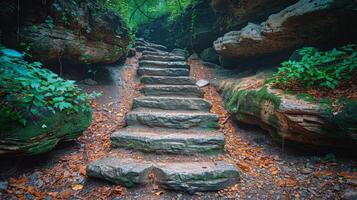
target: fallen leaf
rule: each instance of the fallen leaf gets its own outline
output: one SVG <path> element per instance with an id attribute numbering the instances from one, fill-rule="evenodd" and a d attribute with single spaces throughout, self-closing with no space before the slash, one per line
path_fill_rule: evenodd
<path id="1" fill-rule="evenodd" d="M 160 192 L 153 193 L 157 196 L 159 196 L 163 194 L 165 192 L 161 191 L 158 191 Z"/>
<path id="2" fill-rule="evenodd" d="M 114 189 L 114 193 L 117 195 L 123 195 L 124 193 L 123 188 L 119 186 L 118 186 Z"/>
<path id="3" fill-rule="evenodd" d="M 335 173 L 333 171 L 325 170 L 321 170 L 323 171 L 319 171 L 314 174 L 316 177 L 326 177 L 331 176 Z"/>
<path id="4" fill-rule="evenodd" d="M 86 176 L 86 166 L 81 166 L 79 170 L 79 173 L 84 176 Z"/>
<path id="5" fill-rule="evenodd" d="M 340 175 L 339 176 L 349 179 L 357 179 L 357 172 L 342 172 L 338 174 Z"/>
<path id="6" fill-rule="evenodd" d="M 279 172 L 279 171 L 275 169 L 271 171 L 272 176 L 273 175 L 277 175 Z"/>
<path id="7" fill-rule="evenodd" d="M 73 191 L 69 189 L 67 189 L 63 190 L 60 194 L 60 196 L 64 199 L 68 199 L 72 196 L 73 192 Z"/>
<path id="8" fill-rule="evenodd" d="M 83 189 L 83 185 L 79 184 L 74 184 L 76 185 L 72 185 L 72 189 L 76 191 Z"/>
<path id="9" fill-rule="evenodd" d="M 48 192 L 47 194 L 52 197 L 57 197 L 58 193 L 59 192 Z"/>

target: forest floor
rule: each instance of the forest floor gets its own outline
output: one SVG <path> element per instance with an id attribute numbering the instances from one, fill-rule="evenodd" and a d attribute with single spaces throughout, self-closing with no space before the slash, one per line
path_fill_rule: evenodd
<path id="1" fill-rule="evenodd" d="M 87 163 L 111 152 L 109 138 L 112 132 L 125 126 L 124 116 L 131 108 L 131 103 L 133 98 L 140 95 L 138 90 L 141 86 L 136 77 L 137 62 L 136 58 L 129 58 L 124 65 L 119 68 L 120 80 L 120 85 L 85 87 L 87 91 L 95 90 L 104 93 L 92 105 L 94 111 L 92 124 L 75 143 L 63 144 L 48 154 L 34 157 L 18 158 L 0 158 L 0 199 L 157 199 L 339 199 L 348 191 L 356 191 L 357 183 L 357 164 L 352 151 L 350 154 L 326 150 L 320 151 L 309 149 L 287 147 L 276 143 L 263 130 L 234 122 L 224 108 L 220 97 L 212 85 L 205 87 L 205 98 L 213 104 L 212 112 L 220 116 L 221 129 L 226 135 L 226 151 L 229 157 L 235 161 L 240 170 L 241 180 L 239 184 L 218 192 L 204 193 L 197 193 L 192 196 L 181 192 L 165 191 L 154 185 L 149 185 L 145 187 L 128 189 L 100 181 L 87 178 L 85 168 Z M 192 75 L 197 79 L 207 79 L 211 75 L 199 60 L 190 61 Z"/>

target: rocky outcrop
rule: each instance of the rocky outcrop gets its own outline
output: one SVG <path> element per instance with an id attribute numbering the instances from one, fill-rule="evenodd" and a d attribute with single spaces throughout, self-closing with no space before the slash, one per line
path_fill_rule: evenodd
<path id="1" fill-rule="evenodd" d="M 219 57 L 216 51 L 211 47 L 206 49 L 201 52 L 200 57 L 203 61 L 215 63 L 219 63 Z"/>
<path id="2" fill-rule="evenodd" d="M 249 58 L 287 51 L 291 51 L 300 47 L 312 45 L 320 47 L 331 47 L 348 42 L 352 42 L 356 41 L 357 28 L 357 22 L 349 19 L 355 19 L 357 15 L 355 11 L 357 4 L 354 0 L 345 0 L 341 1 L 337 0 L 300 0 L 300 1 L 271 16 L 264 22 L 260 24 L 250 23 L 245 27 L 239 31 L 235 31 L 229 32 L 222 37 L 217 39 L 214 43 L 215 50 L 222 56 L 240 59 Z"/>
<path id="3" fill-rule="evenodd" d="M 35 120 L 31 121 L 25 126 L 11 122 L 7 125 L 12 128 L 5 130 L 0 130 L 0 155 L 33 155 L 47 152 L 53 149 L 61 141 L 69 141 L 77 139 L 82 133 L 90 125 L 92 118 L 91 112 L 82 112 L 70 114 L 67 114 L 63 112 L 57 112 L 54 114 L 49 111 L 38 109 L 43 113 Z"/>
<path id="4" fill-rule="evenodd" d="M 189 5 L 180 16 L 173 20 L 168 16 L 163 16 L 145 25 L 141 26 L 137 32 L 138 35 L 154 42 L 163 44 L 170 49 L 177 47 L 182 47 L 199 52 L 212 46 L 213 41 L 219 36 L 228 31 L 241 28 L 249 21 L 253 21 L 260 22 L 270 15 L 297 1 L 298 0 L 256 0 L 250 1 L 246 0 L 242 1 L 214 0 L 198 0 Z"/>
<path id="5" fill-rule="evenodd" d="M 281 141 L 312 145 L 337 147 L 355 149 L 357 144 L 356 120 L 357 106 L 357 102 L 352 100 L 346 104 L 341 111 L 335 112 L 330 103 L 309 102 L 296 97 L 298 96 L 283 93 L 283 91 L 275 89 L 271 89 L 269 85 L 264 85 L 264 80 L 256 77 L 248 77 L 234 81 L 222 81 L 219 85 L 219 91 L 222 95 L 227 109 L 236 120 L 247 123 L 260 125 L 264 129 L 268 130 L 275 140 Z"/>
<path id="6" fill-rule="evenodd" d="M 128 30 L 122 19 L 115 13 L 94 0 L 67 1 L 53 0 L 44 1 L 40 0 L 35 0 L 31 1 L 21 0 L 19 2 L 21 12 L 18 14 L 17 10 L 18 1 L 1 1 L 1 7 L 7 9 L 2 9 L 0 22 L 2 31 L 1 36 L 1 41 L 10 47 L 19 48 L 28 48 L 35 57 L 46 63 L 56 63 L 60 62 L 72 64 L 112 63 L 126 55 L 126 49 L 129 42 Z"/>
<path id="7" fill-rule="evenodd" d="M 50 71 L 39 67 L 39 62 L 30 63 L 23 59 L 23 54 L 11 49 L 0 49 L 0 151 L 0 155 L 33 155 L 47 152 L 51 150 L 61 141 L 65 141 L 74 140 L 80 136 L 85 129 L 90 125 L 92 117 L 91 108 L 89 103 L 88 96 L 71 81 L 67 81 Z"/>

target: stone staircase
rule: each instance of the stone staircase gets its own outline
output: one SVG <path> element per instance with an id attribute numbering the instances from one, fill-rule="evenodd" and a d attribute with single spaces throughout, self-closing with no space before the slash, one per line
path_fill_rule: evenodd
<path id="1" fill-rule="evenodd" d="M 223 133 L 218 131 L 218 115 L 209 112 L 212 105 L 202 98 L 204 93 L 195 85 L 195 81 L 190 75 L 189 66 L 182 55 L 166 52 L 166 47 L 141 40 L 137 40 L 137 50 L 142 52 L 139 64 L 138 74 L 144 86 L 141 90 L 142 96 L 134 99 L 132 111 L 126 115 L 127 127 L 112 134 L 111 139 L 111 148 L 143 152 L 147 155 L 145 159 L 123 158 L 113 156 L 97 160 L 87 165 L 87 176 L 102 179 L 128 187 L 149 184 L 154 173 L 155 183 L 164 188 L 172 190 L 181 190 L 189 192 L 206 191 L 213 191 L 222 189 L 238 182 L 239 174 L 236 166 L 217 158 L 224 154 L 224 147 L 225 141 Z M 151 159 L 156 155 L 157 159 Z"/>

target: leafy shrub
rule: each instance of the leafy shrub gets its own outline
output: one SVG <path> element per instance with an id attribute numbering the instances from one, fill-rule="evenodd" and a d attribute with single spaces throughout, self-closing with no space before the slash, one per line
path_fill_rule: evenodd
<path id="1" fill-rule="evenodd" d="M 294 89 L 295 86 L 303 87 L 303 89 L 316 88 L 325 90 L 336 88 L 343 81 L 349 80 L 356 74 L 357 64 L 357 45 L 348 45 L 337 49 L 333 49 L 329 51 L 320 51 L 317 49 L 310 47 L 302 48 L 297 52 L 303 57 L 298 61 L 291 60 L 283 62 L 277 72 L 270 81 L 279 88 L 286 89 Z"/>
<path id="2" fill-rule="evenodd" d="M 69 114 L 76 112 L 90 112 L 89 96 L 81 91 L 74 83 L 74 81 L 68 81 L 63 79 L 49 70 L 41 68 L 42 64 L 39 62 L 28 62 L 23 59 L 23 55 L 14 50 L 4 48 L 0 46 L 0 116 L 2 123 L 7 120 L 10 121 L 17 121 L 25 125 L 28 119 L 31 118 L 38 117 L 43 109 L 55 113 L 59 111 Z"/>

